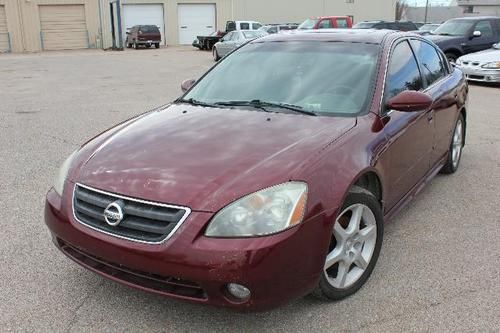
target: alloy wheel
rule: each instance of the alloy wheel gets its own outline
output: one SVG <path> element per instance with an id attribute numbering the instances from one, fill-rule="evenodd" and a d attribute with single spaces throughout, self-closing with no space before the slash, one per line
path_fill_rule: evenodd
<path id="1" fill-rule="evenodd" d="M 376 219 L 373 213 L 369 207 L 363 204 L 355 204 L 344 210 L 335 221 L 330 249 L 325 261 L 324 270 L 328 283 L 333 287 L 337 289 L 347 289 L 358 281 L 368 267 L 374 253 L 377 241 L 377 228 Z"/>
<path id="2" fill-rule="evenodd" d="M 460 159 L 462 151 L 463 145 L 463 123 L 461 119 L 459 119 L 456 126 L 453 138 L 452 149 L 452 159 L 453 167 L 455 168 L 458 166 Z"/>

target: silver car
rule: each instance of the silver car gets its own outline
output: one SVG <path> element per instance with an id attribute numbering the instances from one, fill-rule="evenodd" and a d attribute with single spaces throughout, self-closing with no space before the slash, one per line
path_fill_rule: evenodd
<path id="1" fill-rule="evenodd" d="M 471 81 L 488 82 L 500 82 L 500 43 L 493 44 L 493 48 L 478 52 L 465 55 L 459 58 L 456 62 L 456 67 L 466 74 L 467 79 Z"/>
<path id="2" fill-rule="evenodd" d="M 213 50 L 213 56 L 215 61 L 217 61 L 248 41 L 268 35 L 265 31 L 259 30 L 244 30 L 240 31 L 234 31 L 230 32 L 226 35 L 220 41 L 214 45 Z"/>

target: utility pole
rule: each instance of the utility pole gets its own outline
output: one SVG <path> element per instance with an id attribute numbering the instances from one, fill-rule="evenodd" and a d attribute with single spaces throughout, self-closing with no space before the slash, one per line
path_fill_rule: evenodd
<path id="1" fill-rule="evenodd" d="M 424 23 L 427 23 L 428 13 L 429 0 L 426 0 L 425 15 L 424 19 Z"/>

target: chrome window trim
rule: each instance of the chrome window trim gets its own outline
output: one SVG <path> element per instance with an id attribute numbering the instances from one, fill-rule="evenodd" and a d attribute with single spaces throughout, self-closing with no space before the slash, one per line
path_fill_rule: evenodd
<path id="1" fill-rule="evenodd" d="M 72 211 L 74 220 L 80 224 L 86 227 L 96 231 L 113 237 L 138 243 L 153 245 L 159 245 L 164 243 L 172 237 L 175 233 L 182 225 L 191 213 L 191 209 L 189 207 L 179 206 L 155 202 L 133 198 L 108 192 L 101 190 L 79 183 L 75 183 L 73 190 L 72 201 Z M 172 231 L 163 239 L 157 242 L 150 242 L 119 235 L 111 233 L 89 225 L 82 221 L 78 219 L 75 213 L 75 194 L 77 186 L 102 194 L 114 197 L 118 199 L 123 199 L 143 204 L 146 204 L 159 207 L 173 208 L 174 209 L 185 210 L 184 214 Z"/>
<path id="2" fill-rule="evenodd" d="M 412 39 L 427 43 L 435 49 L 437 53 L 441 53 L 441 51 L 435 47 L 435 46 L 420 38 L 416 38 L 413 36 L 409 37 L 405 36 L 403 37 L 397 38 L 392 41 L 389 47 L 389 53 L 387 61 L 386 60 L 383 82 L 383 86 L 381 98 L 379 105 L 379 113 L 378 111 L 380 117 L 384 117 L 389 115 L 395 111 L 391 109 L 389 112 L 383 113 L 383 105 L 386 87 L 386 83 L 388 70 L 389 65 L 392 54 L 393 46 L 397 43 L 403 41 L 407 41 L 413 53 L 410 42 Z M 452 71 L 448 71 L 445 76 L 434 82 L 423 89 L 423 93 L 433 88 L 433 86 L 439 83 L 443 80 L 449 77 L 452 73 Z M 415 55 L 414 56 L 416 61 L 419 67 L 419 62 Z M 422 80 L 424 79 L 422 76 Z"/>

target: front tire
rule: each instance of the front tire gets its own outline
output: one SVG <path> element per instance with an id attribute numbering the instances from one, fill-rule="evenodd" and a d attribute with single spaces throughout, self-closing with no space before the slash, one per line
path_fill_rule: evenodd
<path id="1" fill-rule="evenodd" d="M 155 48 L 158 49 L 160 48 L 160 43 L 155 43 Z"/>
<path id="2" fill-rule="evenodd" d="M 362 188 L 355 186 L 349 193 L 333 226 L 330 245 L 318 286 L 313 294 L 318 297 L 330 300 L 341 300 L 357 292 L 369 278 L 376 264 L 382 244 L 383 236 L 383 213 L 379 202 L 372 193 Z"/>
<path id="3" fill-rule="evenodd" d="M 139 49 L 139 44 L 136 44 L 138 43 L 134 41 L 133 46 L 134 49 L 137 50 Z"/>
<path id="4" fill-rule="evenodd" d="M 220 56 L 219 55 L 216 47 L 214 47 L 213 50 L 213 57 L 215 62 L 218 62 L 220 60 Z"/>
<path id="5" fill-rule="evenodd" d="M 466 124 L 464 118 L 461 113 L 458 118 L 456 123 L 455 128 L 449 150 L 446 163 L 442 169 L 440 173 L 447 174 L 451 174 L 455 173 L 458 169 L 461 160 L 463 147 L 465 142 L 464 137 L 465 139 Z"/>
<path id="6" fill-rule="evenodd" d="M 459 56 L 458 56 L 454 53 L 450 52 L 446 52 L 448 53 L 445 53 L 445 55 L 449 62 L 455 64 L 457 60 Z"/>

